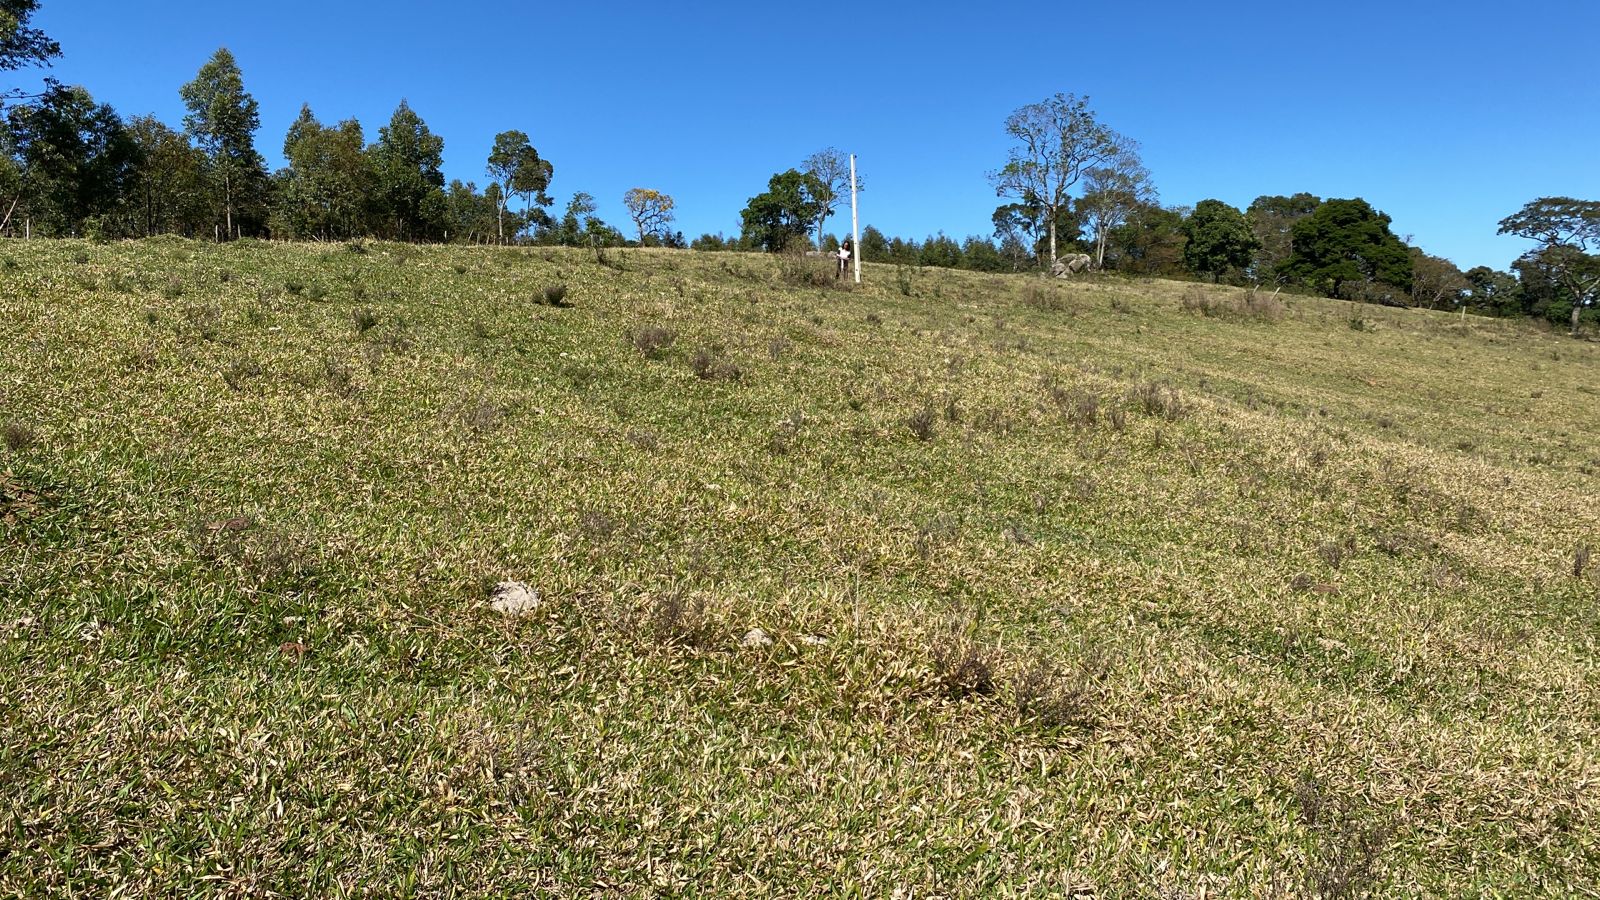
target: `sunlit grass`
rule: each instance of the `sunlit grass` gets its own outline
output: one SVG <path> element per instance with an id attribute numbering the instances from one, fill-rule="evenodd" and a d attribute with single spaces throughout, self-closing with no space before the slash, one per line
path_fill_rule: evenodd
<path id="1" fill-rule="evenodd" d="M 1567 896 L 1600 890 L 1599 576 L 1580 550 L 1600 543 L 1600 347 L 1516 324 L 1292 297 L 1266 315 L 1228 287 L 867 268 L 868 285 L 835 287 L 794 263 L 747 255 L 466 248 L 153 242 L 5 242 L 0 298 L 0 892 L 25 896 L 477 896 L 641 894 L 1228 896 Z M 520 619 L 490 609 L 490 589 L 504 579 L 528 583 L 544 602 Z M 753 627 L 773 643 L 740 648 Z"/>

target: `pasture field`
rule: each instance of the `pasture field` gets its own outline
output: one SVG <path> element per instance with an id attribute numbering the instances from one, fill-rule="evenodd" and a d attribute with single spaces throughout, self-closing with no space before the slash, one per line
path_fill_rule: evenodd
<path id="1" fill-rule="evenodd" d="M 1513 323 L 1295 297 L 1248 300 L 1237 288 L 1090 278 L 1076 282 L 867 266 L 868 285 L 836 288 L 800 261 L 750 255 L 500 248 L 155 241 L 0 243 L 0 895 L 24 897 L 1027 896 L 1120 897 L 1600 896 L 1600 346 Z M 543 604 L 515 618 L 489 608 L 501 580 L 527 582 Z"/>

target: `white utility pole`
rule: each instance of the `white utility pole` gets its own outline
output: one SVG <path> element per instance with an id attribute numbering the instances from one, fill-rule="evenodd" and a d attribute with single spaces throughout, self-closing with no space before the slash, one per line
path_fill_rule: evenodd
<path id="1" fill-rule="evenodd" d="M 854 280 L 856 284 L 861 283 L 861 249 L 858 212 L 857 208 L 856 163 L 855 154 L 850 154 L 851 178 L 852 230 L 853 237 L 852 244 L 852 254 L 854 270 Z"/>

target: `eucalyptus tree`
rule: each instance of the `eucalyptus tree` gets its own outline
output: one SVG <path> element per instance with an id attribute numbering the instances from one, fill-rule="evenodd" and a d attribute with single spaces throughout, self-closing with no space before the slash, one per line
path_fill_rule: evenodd
<path id="1" fill-rule="evenodd" d="M 377 201 L 382 213 L 384 231 L 396 240 L 434 240 L 443 236 L 449 212 L 444 189 L 445 179 L 441 169 L 444 140 L 432 132 L 403 99 L 386 126 L 380 127 L 378 140 L 366 151 L 376 177 Z"/>
<path id="2" fill-rule="evenodd" d="M 365 153 L 365 137 L 360 123 L 352 118 L 328 128 L 316 120 L 309 107 L 305 106 L 285 137 L 283 155 L 290 164 L 281 181 L 276 228 L 281 227 L 293 236 L 326 239 L 347 239 L 367 233 L 376 189 L 376 176 Z"/>
<path id="3" fill-rule="evenodd" d="M 245 220 L 258 218 L 265 199 L 268 182 L 264 159 L 255 149 L 254 135 L 259 126 L 259 104 L 244 88 L 241 73 L 234 56 L 227 48 L 219 48 L 193 80 L 180 88 L 180 95 L 188 111 L 183 121 L 187 132 L 207 155 L 209 177 L 218 192 L 226 234 L 234 237 L 242 230 L 241 211 Z"/>
<path id="4" fill-rule="evenodd" d="M 1075 205 L 1079 216 L 1093 235 L 1096 268 L 1103 268 L 1110 233 L 1124 224 L 1132 213 L 1142 206 L 1157 203 L 1158 195 L 1148 170 L 1143 164 L 1139 154 L 1139 144 L 1134 140 L 1118 137 L 1116 150 L 1101 163 L 1086 170 L 1083 177 L 1084 193 Z"/>
<path id="5" fill-rule="evenodd" d="M 487 162 L 487 174 L 500 184 L 496 223 L 499 239 L 503 242 L 505 238 L 504 219 L 506 211 L 505 197 L 512 196 L 523 197 L 527 222 L 533 220 L 532 212 L 535 202 L 541 207 L 549 206 L 552 201 L 546 193 L 553 177 L 553 165 L 539 155 L 525 132 L 512 130 L 497 134 Z"/>
<path id="6" fill-rule="evenodd" d="M 1009 151 L 1006 165 L 989 176 L 998 196 L 1013 198 L 1026 206 L 1042 209 L 1049 226 L 1050 259 L 1053 266 L 1057 259 L 1057 215 L 1070 205 L 1073 187 L 1091 170 L 1108 163 L 1125 145 L 1126 139 L 1099 121 L 1085 99 L 1069 93 L 1059 93 L 1043 101 L 1019 108 L 1006 119 L 1005 132 L 1017 142 Z"/>

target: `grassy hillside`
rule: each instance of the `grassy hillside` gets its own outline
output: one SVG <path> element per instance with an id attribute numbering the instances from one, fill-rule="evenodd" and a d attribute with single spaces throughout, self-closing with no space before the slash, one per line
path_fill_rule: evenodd
<path id="1" fill-rule="evenodd" d="M 872 268 L 859 289 L 813 286 L 802 266 L 754 256 L 545 250 L 151 242 L 0 243 L 0 895 L 334 896 L 729 895 L 1194 897 L 1245 896 L 1571 896 L 1600 890 L 1600 346 L 1494 322 L 1299 298 L 1249 309 L 1232 288 Z M 500 580 L 526 581 L 544 602 L 520 618 L 489 607 Z"/>

